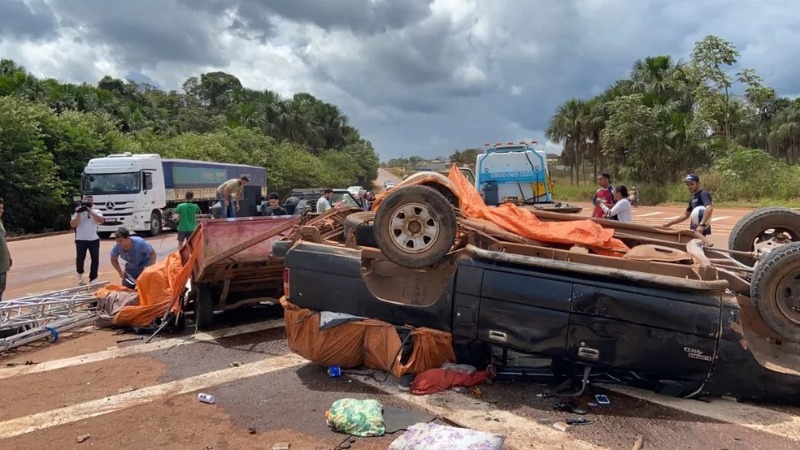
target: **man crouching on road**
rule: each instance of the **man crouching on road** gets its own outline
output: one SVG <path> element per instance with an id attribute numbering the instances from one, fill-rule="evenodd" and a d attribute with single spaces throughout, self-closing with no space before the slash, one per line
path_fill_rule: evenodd
<path id="1" fill-rule="evenodd" d="M 115 234 L 116 242 L 111 251 L 111 264 L 120 276 L 123 286 L 134 289 L 136 281 L 145 268 L 155 263 L 157 256 L 156 252 L 151 245 L 142 238 L 137 236 L 131 236 L 129 230 L 121 226 Z M 126 263 L 124 271 L 120 266 L 119 261 L 120 256 Z"/>

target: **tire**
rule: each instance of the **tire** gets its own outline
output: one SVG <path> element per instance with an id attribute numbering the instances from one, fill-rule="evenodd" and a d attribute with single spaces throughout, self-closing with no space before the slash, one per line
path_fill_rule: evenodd
<path id="1" fill-rule="evenodd" d="M 751 298 L 758 314 L 771 330 L 786 339 L 795 342 L 800 342 L 800 284 L 797 280 L 800 275 L 800 242 L 793 242 L 770 251 L 766 256 L 756 267 L 751 283 Z"/>
<path id="2" fill-rule="evenodd" d="M 212 288 L 206 284 L 196 284 L 197 294 L 194 303 L 195 320 L 197 329 L 200 330 L 205 330 L 209 329 L 213 326 L 214 318 L 214 294 Z"/>
<path id="3" fill-rule="evenodd" d="M 98 235 L 101 240 L 108 239 L 111 237 L 112 233 L 110 232 L 98 232 Z"/>
<path id="4" fill-rule="evenodd" d="M 154 211 L 151 213 L 150 224 L 150 228 L 148 232 L 149 236 L 155 237 L 161 234 L 163 227 L 160 214 L 158 211 Z"/>
<path id="5" fill-rule="evenodd" d="M 755 210 L 749 213 L 737 222 L 730 233 L 728 247 L 732 250 L 747 252 L 754 251 L 754 243 L 759 236 L 767 230 L 779 228 L 786 231 L 792 236 L 792 240 L 800 240 L 800 215 L 791 209 L 778 207 L 768 207 Z M 755 259 L 742 255 L 731 255 L 742 264 L 755 265 Z"/>
<path id="6" fill-rule="evenodd" d="M 453 207 L 444 195 L 432 188 L 419 185 L 412 185 L 392 189 L 380 205 L 375 215 L 374 228 L 374 237 L 378 247 L 390 261 L 402 267 L 413 269 L 418 269 L 434 265 L 447 255 L 455 240 L 457 225 L 456 215 Z M 430 229 L 423 233 L 422 221 Z M 418 238 L 420 242 L 414 242 L 410 238 Z"/>
<path id="7" fill-rule="evenodd" d="M 355 236 L 357 246 L 363 246 L 377 248 L 379 248 L 374 235 L 374 225 L 375 213 L 366 211 L 351 214 L 346 217 L 343 224 L 345 237 L 352 230 Z"/>

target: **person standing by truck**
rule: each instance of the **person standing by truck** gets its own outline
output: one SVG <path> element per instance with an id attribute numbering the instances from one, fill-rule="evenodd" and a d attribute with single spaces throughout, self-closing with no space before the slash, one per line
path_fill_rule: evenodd
<path id="1" fill-rule="evenodd" d="M 174 211 L 178 221 L 177 231 L 178 247 L 182 247 L 183 243 L 189 238 L 196 228 L 196 217 L 201 211 L 198 205 L 192 202 L 194 195 L 192 191 L 187 191 L 185 195 L 185 201 L 177 205 Z"/>
<path id="2" fill-rule="evenodd" d="M 684 221 L 691 216 L 695 209 L 702 207 L 704 208 L 698 216 L 698 222 L 690 224 L 690 229 L 698 232 L 705 236 L 711 235 L 711 227 L 710 225 L 713 212 L 712 197 L 708 192 L 701 188 L 699 176 L 695 174 L 690 174 L 685 179 L 685 183 L 689 191 L 692 195 L 688 203 L 688 205 L 683 215 L 662 225 L 667 228 Z"/>
<path id="3" fill-rule="evenodd" d="M 280 204 L 280 198 L 278 194 L 273 192 L 268 197 L 268 205 L 264 209 L 262 213 L 265 216 L 277 216 L 288 215 L 288 213 Z"/>
<path id="4" fill-rule="evenodd" d="M 599 202 L 608 205 L 614 205 L 614 189 L 611 183 L 611 176 L 607 173 L 601 173 L 597 178 L 598 184 L 601 186 L 596 191 L 592 200 L 593 205 L 595 205 L 592 218 L 604 218 L 606 214 L 599 205 Z"/>
<path id="5" fill-rule="evenodd" d="M 318 199 L 316 206 L 316 213 L 324 213 L 332 208 L 330 201 L 333 196 L 333 190 L 329 188 L 323 191 L 323 195 Z"/>
<path id="6" fill-rule="evenodd" d="M 4 214 L 4 200 L 0 197 L 0 301 L 2 301 L 3 294 L 6 287 L 7 273 L 12 268 L 13 262 L 8 247 L 6 239 L 6 231 L 4 227 L 2 219 Z"/>
<path id="7" fill-rule="evenodd" d="M 156 262 L 157 254 L 153 247 L 146 241 L 140 237 L 136 236 L 131 236 L 129 231 L 125 227 L 120 227 L 115 234 L 116 243 L 111 251 L 111 264 L 120 276 L 123 286 L 133 289 L 136 281 L 146 267 L 150 266 Z M 126 263 L 124 270 L 120 267 L 119 260 L 120 256 Z"/>
<path id="8" fill-rule="evenodd" d="M 616 220 L 627 223 L 633 223 L 632 209 L 627 188 L 623 184 L 614 192 L 615 202 L 614 206 L 610 208 L 603 202 L 601 200 L 597 200 L 597 205 L 601 207 L 601 208 L 609 219 Z"/>
<path id="9" fill-rule="evenodd" d="M 98 276 L 99 263 L 100 239 L 98 232 L 98 226 L 104 223 L 104 219 L 101 211 L 93 208 L 93 196 L 87 194 L 75 209 L 71 216 L 70 225 L 75 231 L 76 261 L 76 266 L 78 285 L 84 285 L 84 266 L 87 250 L 90 256 L 90 263 L 89 284 L 95 282 Z"/>
<path id="10" fill-rule="evenodd" d="M 250 180 L 248 176 L 244 175 L 237 179 L 231 179 L 222 184 L 217 188 L 216 195 L 216 199 L 219 201 L 222 208 L 222 218 L 235 218 L 236 214 L 239 210 L 239 203 L 241 191 Z"/>

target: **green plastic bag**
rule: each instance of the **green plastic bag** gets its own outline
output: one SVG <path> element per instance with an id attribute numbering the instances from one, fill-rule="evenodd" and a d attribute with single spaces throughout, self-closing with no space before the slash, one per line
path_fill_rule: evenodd
<path id="1" fill-rule="evenodd" d="M 385 433 L 385 426 L 383 416 L 383 408 L 381 403 L 376 400 L 361 400 L 346 398 L 335 401 L 330 408 L 325 414 L 327 424 L 335 430 L 341 432 L 360 437 L 383 436 Z"/>

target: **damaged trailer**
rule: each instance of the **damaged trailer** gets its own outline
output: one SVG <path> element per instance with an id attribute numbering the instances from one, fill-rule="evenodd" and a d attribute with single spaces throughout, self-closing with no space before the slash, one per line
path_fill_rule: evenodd
<path id="1" fill-rule="evenodd" d="M 729 395 L 734 397 L 800 404 L 800 286 L 795 286 L 800 267 L 800 215 L 787 209 L 769 208 L 752 212 L 740 221 L 731 236 L 731 251 L 711 248 L 701 235 L 691 232 L 527 210 L 510 205 L 488 208 L 457 169 L 448 178 L 435 173 L 416 174 L 376 200 L 375 212 L 338 211 L 338 227 L 323 237 L 310 231 L 276 243 L 272 252 L 285 255 L 286 301 L 302 309 L 343 313 L 383 321 L 401 328 L 406 325 L 450 332 L 457 361 L 475 365 L 496 364 L 501 372 L 510 368 L 509 351 L 537 358 L 536 364 L 515 369 L 548 378 L 579 381 L 579 393 L 590 383 L 617 383 L 642 387 L 674 396 Z"/>

